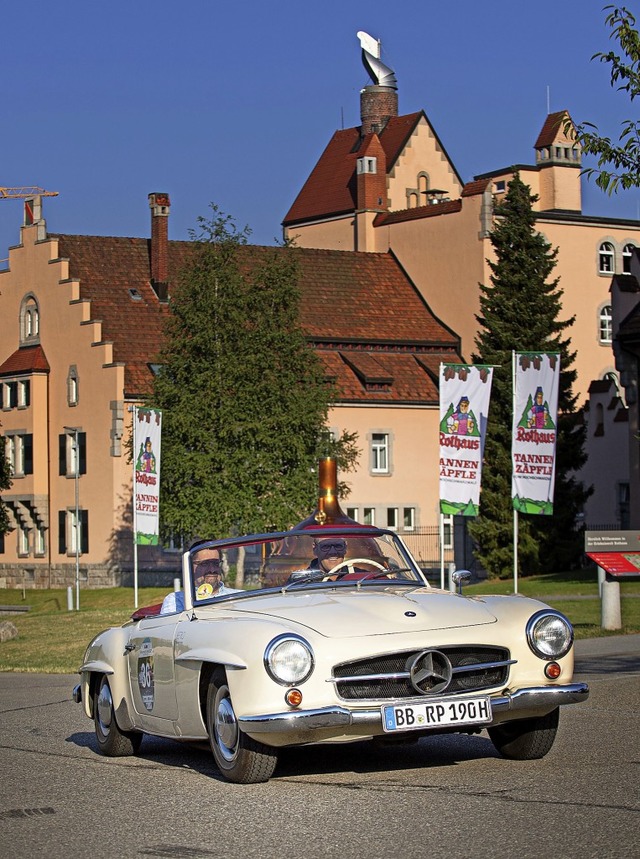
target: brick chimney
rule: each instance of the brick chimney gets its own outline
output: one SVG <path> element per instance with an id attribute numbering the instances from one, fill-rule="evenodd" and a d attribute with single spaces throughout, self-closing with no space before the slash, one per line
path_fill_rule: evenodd
<path id="1" fill-rule="evenodd" d="M 370 133 L 380 134 L 386 125 L 390 117 L 398 117 L 398 96 L 397 89 L 386 86 L 372 85 L 362 89 L 360 94 L 361 116 L 361 136 L 364 137 Z"/>
<path id="2" fill-rule="evenodd" d="M 165 193 L 153 193 L 148 195 L 149 204 L 151 211 L 151 243 L 150 254 L 151 284 L 159 299 L 165 302 L 168 298 L 168 220 L 170 209 L 170 202 L 169 195 Z"/>
<path id="3" fill-rule="evenodd" d="M 369 75 L 372 83 L 361 90 L 361 134 L 363 138 L 372 133 L 380 134 L 391 117 L 398 116 L 398 105 L 397 80 L 394 71 L 381 61 L 381 42 L 363 31 L 359 31 L 357 35 L 361 43 L 363 64 Z"/>

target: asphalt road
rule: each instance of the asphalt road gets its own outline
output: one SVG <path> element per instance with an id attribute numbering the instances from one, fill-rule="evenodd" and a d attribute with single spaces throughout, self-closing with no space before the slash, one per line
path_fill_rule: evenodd
<path id="1" fill-rule="evenodd" d="M 404 859 L 527 857 L 638 857 L 640 853 L 640 635 L 577 642 L 578 678 L 588 680 L 592 692 L 586 704 L 563 708 L 558 738 L 550 754 L 541 761 L 515 762 L 500 758 L 485 735 L 431 738 L 410 746 L 378 747 L 368 744 L 290 750 L 283 753 L 276 774 L 268 784 L 239 786 L 221 781 L 208 750 L 145 737 L 139 757 L 110 759 L 97 754 L 91 723 L 69 697 L 77 677 L 65 675 L 0 674 L 0 853 L 1 859 L 99 857 L 167 857 L 179 859 L 301 856 L 307 859 L 378 857 Z"/>

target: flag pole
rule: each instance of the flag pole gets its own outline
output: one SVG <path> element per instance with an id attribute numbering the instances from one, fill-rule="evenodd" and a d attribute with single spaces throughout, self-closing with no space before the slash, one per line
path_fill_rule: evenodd
<path id="1" fill-rule="evenodd" d="M 445 589 L 444 557 L 444 514 L 440 512 L 439 526 L 440 530 L 440 575 L 441 589 Z"/>
<path id="2" fill-rule="evenodd" d="M 518 512 L 514 506 L 513 515 L 513 565 L 514 587 L 514 593 L 518 593 Z M 516 408 L 516 355 L 515 350 L 512 350 L 512 433 L 513 431 L 513 424 L 515 420 Z M 512 471 L 513 469 L 513 452 L 512 454 Z M 512 485 L 512 502 L 513 500 L 513 483 Z"/>
<path id="3" fill-rule="evenodd" d="M 136 481 L 136 438 L 137 416 L 138 409 L 134 405 L 133 410 L 132 439 L 132 449 L 133 453 L 132 460 L 133 469 L 132 476 L 132 519 L 133 549 L 134 571 L 134 608 L 138 609 L 138 564 L 137 541 Z"/>

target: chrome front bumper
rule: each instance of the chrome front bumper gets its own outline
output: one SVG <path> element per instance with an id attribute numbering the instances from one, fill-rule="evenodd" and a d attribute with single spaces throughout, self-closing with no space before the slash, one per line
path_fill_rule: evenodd
<path id="1" fill-rule="evenodd" d="M 338 706 L 311 710 L 292 711 L 256 716 L 238 717 L 239 727 L 248 734 L 272 734 L 294 735 L 299 742 L 313 742 L 313 732 L 344 729 L 345 734 L 376 735 L 383 733 L 382 704 L 374 709 L 353 710 Z M 516 719 L 543 716 L 559 706 L 578 703 L 587 700 L 589 693 L 588 685 L 584 683 L 574 683 L 561 686 L 546 686 L 525 688 L 490 697 L 493 717 L 489 726 Z M 415 699 L 405 699 L 400 703 L 424 703 L 425 698 Z"/>

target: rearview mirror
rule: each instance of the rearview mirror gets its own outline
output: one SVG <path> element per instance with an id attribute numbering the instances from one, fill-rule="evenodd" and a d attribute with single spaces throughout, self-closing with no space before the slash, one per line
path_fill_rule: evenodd
<path id="1" fill-rule="evenodd" d="M 451 577 L 453 582 L 457 585 L 459 594 L 462 594 L 462 588 L 463 584 L 468 583 L 472 578 L 472 573 L 468 570 L 457 570 L 453 572 Z"/>

